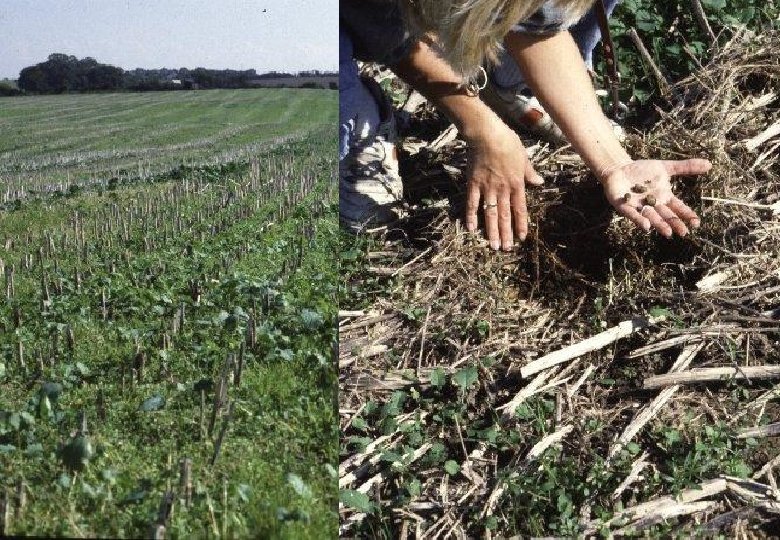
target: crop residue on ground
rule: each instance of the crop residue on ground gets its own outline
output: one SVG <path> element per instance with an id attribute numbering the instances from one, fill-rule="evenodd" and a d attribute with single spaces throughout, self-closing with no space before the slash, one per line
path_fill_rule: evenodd
<path id="1" fill-rule="evenodd" d="M 780 463 L 773 437 L 777 436 L 780 317 L 780 182 L 778 130 L 780 99 L 779 35 L 740 32 L 697 73 L 676 86 L 674 101 L 649 133 L 630 135 L 629 146 L 635 156 L 675 159 L 702 155 L 716 163 L 712 174 L 677 185 L 682 198 L 701 213 L 703 226 L 692 238 L 670 240 L 642 234 L 624 220 L 615 218 L 595 181 L 572 152 L 533 146 L 535 167 L 549 179 L 542 189 L 529 189 L 532 232 L 518 254 L 495 254 L 482 240 L 466 233 L 456 218 L 463 204 L 465 149 L 459 140 L 443 137 L 446 145 L 428 150 L 445 125 L 426 109 L 413 116 L 402 159 L 410 216 L 369 238 L 344 241 L 340 333 L 341 508 L 342 534 L 437 538 L 649 534 L 657 537 L 778 531 L 780 502 L 773 469 Z"/>

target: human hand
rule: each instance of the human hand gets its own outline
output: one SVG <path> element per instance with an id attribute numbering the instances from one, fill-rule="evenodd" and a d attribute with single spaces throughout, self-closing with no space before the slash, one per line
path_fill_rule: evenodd
<path id="1" fill-rule="evenodd" d="M 648 232 L 653 228 L 669 239 L 674 235 L 685 236 L 690 230 L 700 227 L 700 219 L 694 211 L 673 194 L 670 181 L 672 176 L 690 176 L 704 174 L 711 170 L 712 164 L 706 159 L 689 159 L 677 161 L 647 160 L 635 161 L 608 171 L 601 172 L 601 179 L 607 199 L 618 212 Z"/>
<path id="2" fill-rule="evenodd" d="M 466 222 L 467 230 L 473 232 L 477 229 L 480 201 L 484 212 L 486 235 L 492 249 L 511 250 L 514 246 L 514 238 L 524 241 L 528 233 L 528 216 L 526 204 L 525 183 L 533 185 L 542 185 L 543 179 L 536 172 L 531 164 L 523 144 L 515 133 L 499 121 L 482 136 L 468 139 L 470 150 L 467 191 Z"/>

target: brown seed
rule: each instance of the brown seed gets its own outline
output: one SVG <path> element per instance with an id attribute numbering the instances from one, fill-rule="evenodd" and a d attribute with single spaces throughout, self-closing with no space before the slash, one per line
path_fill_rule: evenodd
<path id="1" fill-rule="evenodd" d="M 646 196 L 645 200 L 645 204 L 649 206 L 655 206 L 656 204 L 656 197 L 651 194 Z"/>
<path id="2" fill-rule="evenodd" d="M 643 186 L 639 185 L 634 185 L 631 189 L 632 192 L 639 194 L 645 193 L 647 190 L 647 188 Z"/>

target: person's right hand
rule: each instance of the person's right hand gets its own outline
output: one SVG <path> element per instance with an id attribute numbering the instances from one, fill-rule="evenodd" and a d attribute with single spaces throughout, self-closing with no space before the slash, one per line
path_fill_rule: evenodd
<path id="1" fill-rule="evenodd" d="M 671 178 L 675 176 L 692 176 L 705 174 L 711 170 L 712 166 L 711 162 L 705 159 L 688 159 L 679 161 L 665 160 L 646 160 L 632 161 L 601 175 L 606 197 L 618 212 L 646 231 L 653 229 L 670 239 L 673 235 L 686 236 L 690 230 L 698 228 L 701 222 L 699 216 L 672 192 Z"/>
<path id="2" fill-rule="evenodd" d="M 467 192 L 466 217 L 466 226 L 469 231 L 476 231 L 478 224 L 478 213 L 481 207 L 484 212 L 486 235 L 492 249 L 513 250 L 515 237 L 524 242 L 528 232 L 528 214 L 526 204 L 525 183 L 538 186 L 544 182 L 541 176 L 536 173 L 518 136 L 497 118 L 476 136 L 467 137 L 470 149 Z"/>

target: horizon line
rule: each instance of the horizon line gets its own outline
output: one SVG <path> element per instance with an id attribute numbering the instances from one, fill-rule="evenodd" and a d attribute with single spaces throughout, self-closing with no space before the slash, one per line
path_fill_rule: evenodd
<path id="1" fill-rule="evenodd" d="M 165 67 L 136 67 L 128 69 L 121 66 L 116 66 L 112 64 L 102 64 L 116 67 L 120 67 L 123 71 L 128 72 L 138 69 L 147 70 L 159 70 L 166 69 L 174 71 L 184 69 L 191 71 L 198 69 L 203 69 L 217 71 L 231 70 L 240 72 L 254 70 L 259 75 L 272 72 L 279 73 L 284 73 L 294 75 L 304 72 L 318 71 L 329 74 L 338 74 L 339 70 L 337 67 L 328 69 L 322 68 L 309 68 L 290 71 L 281 71 L 277 69 L 270 69 L 263 71 L 256 68 L 239 69 L 237 68 L 213 68 L 201 66 L 193 68 L 183 66 L 175 68 Z M 0 73 L 0 79 L 5 80 L 18 80 L 21 70 L 17 74 L 9 76 L 5 74 Z M 31 67 L 37 64 L 33 64 L 24 68 Z M 44 61 L 38 64 L 46 62 Z"/>

